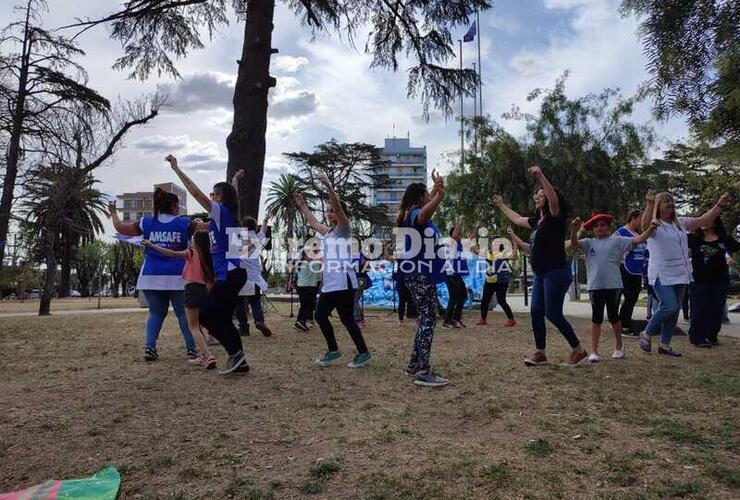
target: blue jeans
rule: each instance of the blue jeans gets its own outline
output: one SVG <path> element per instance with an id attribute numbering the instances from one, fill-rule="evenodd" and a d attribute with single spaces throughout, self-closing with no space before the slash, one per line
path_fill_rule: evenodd
<path id="1" fill-rule="evenodd" d="M 670 344 L 682 305 L 687 286 L 686 284 L 668 285 L 661 285 L 658 278 L 652 288 L 659 301 L 659 306 L 648 323 L 645 330 L 648 335 L 652 336 L 660 334 L 662 344 L 666 345 Z"/>
<path id="2" fill-rule="evenodd" d="M 546 332 L 545 317 L 555 326 L 565 338 L 571 347 L 575 348 L 579 345 L 579 341 L 572 327 L 563 314 L 563 307 L 564 299 L 572 280 L 570 265 L 562 268 L 549 271 L 540 276 L 535 276 L 532 289 L 532 298 L 530 307 L 531 321 L 537 350 L 544 350 L 546 346 Z"/>
<path id="3" fill-rule="evenodd" d="M 196 350 L 195 343 L 190 331 L 185 313 L 183 302 L 184 294 L 184 290 L 142 290 L 148 304 L 149 314 L 146 325 L 146 348 L 156 348 L 157 341 L 165 318 L 167 315 L 170 302 L 176 315 L 182 335 L 188 350 Z"/>

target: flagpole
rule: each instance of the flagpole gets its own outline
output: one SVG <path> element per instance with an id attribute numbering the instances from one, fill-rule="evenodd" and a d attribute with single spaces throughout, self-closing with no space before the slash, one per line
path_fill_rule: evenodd
<path id="1" fill-rule="evenodd" d="M 482 76 L 481 53 L 481 47 L 480 43 L 481 37 L 481 32 L 479 16 L 479 11 L 476 11 L 476 20 L 477 38 L 478 60 L 478 69 L 479 87 L 479 91 L 480 111 L 479 116 L 483 117 L 483 110 L 482 87 Z"/>
<path id="2" fill-rule="evenodd" d="M 477 131 L 477 127 L 475 123 L 478 116 L 477 109 L 477 101 L 478 103 L 477 94 L 477 87 L 473 92 L 474 106 L 474 120 L 473 129 L 474 135 L 473 133 L 474 144 L 473 142 L 474 150 L 474 156 L 477 156 L 477 138 L 478 140 Z M 475 74 L 478 75 L 475 61 L 472 65 Z"/>
<path id="3" fill-rule="evenodd" d="M 464 171 L 464 120 L 463 97 L 463 72 L 462 43 L 463 43 L 461 38 L 459 42 L 460 75 L 460 125 L 461 141 L 461 154 L 460 163 L 461 171 Z"/>

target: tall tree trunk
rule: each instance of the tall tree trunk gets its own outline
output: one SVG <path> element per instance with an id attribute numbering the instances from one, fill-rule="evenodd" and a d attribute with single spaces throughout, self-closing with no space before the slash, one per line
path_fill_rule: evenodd
<path id="1" fill-rule="evenodd" d="M 233 99 L 234 112 L 232 130 L 226 141 L 228 153 L 227 180 L 230 180 L 236 171 L 243 169 L 246 175 L 244 180 L 239 186 L 240 216 L 258 216 L 263 175 L 266 146 L 265 138 L 267 123 L 268 93 L 270 88 L 275 86 L 276 80 L 269 75 L 270 58 L 273 51 L 271 44 L 274 10 L 274 0 L 247 0 L 243 47 Z"/>
<path id="2" fill-rule="evenodd" d="M 39 316 L 50 315 L 50 305 L 53 295 L 57 270 L 57 261 L 55 253 L 55 238 L 52 232 L 48 231 L 45 237 L 46 266 L 47 266 L 44 276 L 44 280 L 42 288 L 41 298 L 39 308 Z"/>
<path id="3" fill-rule="evenodd" d="M 0 199 L 0 270 L 2 269 L 8 237 L 10 217 L 18 171 L 18 166 L 21 153 L 21 139 L 25 114 L 25 100 L 27 96 L 28 77 L 32 42 L 32 35 L 29 28 L 31 12 L 30 1 L 27 6 L 24 33 L 23 49 L 18 81 L 18 88 L 14 105 L 10 138 L 8 144 L 2 195 Z"/>
<path id="4" fill-rule="evenodd" d="M 62 247 L 62 253 L 60 261 L 61 268 L 60 281 L 58 289 L 58 297 L 61 298 L 68 297 L 70 292 L 71 284 L 72 247 L 71 243 L 65 237 Z"/>

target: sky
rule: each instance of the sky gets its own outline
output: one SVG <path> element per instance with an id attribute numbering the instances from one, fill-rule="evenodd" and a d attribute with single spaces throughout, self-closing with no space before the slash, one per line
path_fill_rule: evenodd
<path id="1" fill-rule="evenodd" d="M 433 112 L 429 121 L 421 119 L 422 103 L 406 98 L 406 65 L 403 61 L 398 72 L 370 68 L 370 57 L 362 51 L 365 40 L 360 36 L 355 48 L 331 34 L 312 36 L 283 2 L 277 2 L 272 45 L 280 50 L 270 66 L 278 86 L 270 94 L 263 201 L 269 183 L 291 168 L 282 153 L 312 150 L 315 145 L 333 139 L 349 142 L 361 141 L 382 146 L 384 137 L 410 137 L 413 146 L 427 146 L 429 171 L 434 167 L 444 172 L 450 169 L 449 154 L 459 150 L 459 122 Z M 535 87 L 549 88 L 566 69 L 570 74 L 565 92 L 572 98 L 613 86 L 630 96 L 648 76 L 635 18 L 622 18 L 616 0 L 524 0 L 512 2 L 494 1 L 492 9 L 481 14 L 480 25 L 484 111 L 516 135 L 523 134 L 523 123 L 500 120 L 501 114 L 517 104 L 524 111 L 536 111 L 539 102 L 526 102 L 527 93 Z M 225 178 L 226 156 L 225 139 L 230 130 L 232 92 L 242 43 L 243 25 L 232 18 L 231 24 L 217 32 L 204 48 L 176 62 L 182 79 L 155 76 L 144 82 L 127 79 L 127 74 L 110 68 L 122 49 L 109 39 L 105 27 L 87 31 L 78 41 L 87 54 L 79 60 L 89 71 L 89 85 L 110 99 L 133 99 L 164 86 L 169 96 L 168 105 L 153 122 L 130 133 L 112 161 L 95 171 L 103 191 L 109 195 L 151 189 L 154 183 L 178 180 L 162 159 L 169 153 L 177 155 L 183 168 L 204 191 Z M 120 3 L 114 0 L 83 2 L 76 0 L 48 0 L 50 12 L 45 17 L 45 28 L 64 25 L 76 17 L 96 17 L 115 10 Z M 655 153 L 687 135 L 686 124 L 679 118 L 666 123 L 653 123 L 659 139 Z M 649 102 L 638 106 L 632 119 L 640 123 L 652 122 Z M 466 43 L 463 52 L 463 64 L 470 67 L 477 58 L 475 43 Z M 13 18 L 13 0 L 0 3 L 0 25 Z M 188 198 L 188 209 L 195 212 L 194 200 Z M 468 28 L 461 26 L 456 36 L 461 38 Z M 448 64 L 457 67 L 460 60 L 452 59 Z M 472 103 L 467 102 L 467 113 L 472 112 Z M 106 233 L 114 232 L 108 223 Z"/>

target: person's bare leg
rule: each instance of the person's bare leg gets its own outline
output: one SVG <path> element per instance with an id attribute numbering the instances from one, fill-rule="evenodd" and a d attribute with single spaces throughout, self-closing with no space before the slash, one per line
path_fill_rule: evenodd
<path id="1" fill-rule="evenodd" d="M 601 325 L 599 324 L 592 323 L 591 335 L 592 345 L 592 353 L 599 354 L 599 344 L 601 332 Z"/>
<path id="2" fill-rule="evenodd" d="M 199 316 L 199 309 L 186 307 L 185 310 L 189 328 L 197 347 L 199 354 L 203 357 L 207 358 L 210 354 L 209 350 L 206 343 L 200 327 Z"/>
<path id="3" fill-rule="evenodd" d="M 622 330 L 621 322 L 617 322 L 611 324 L 615 337 L 615 349 L 621 351 L 623 347 L 622 338 L 623 328 Z"/>

